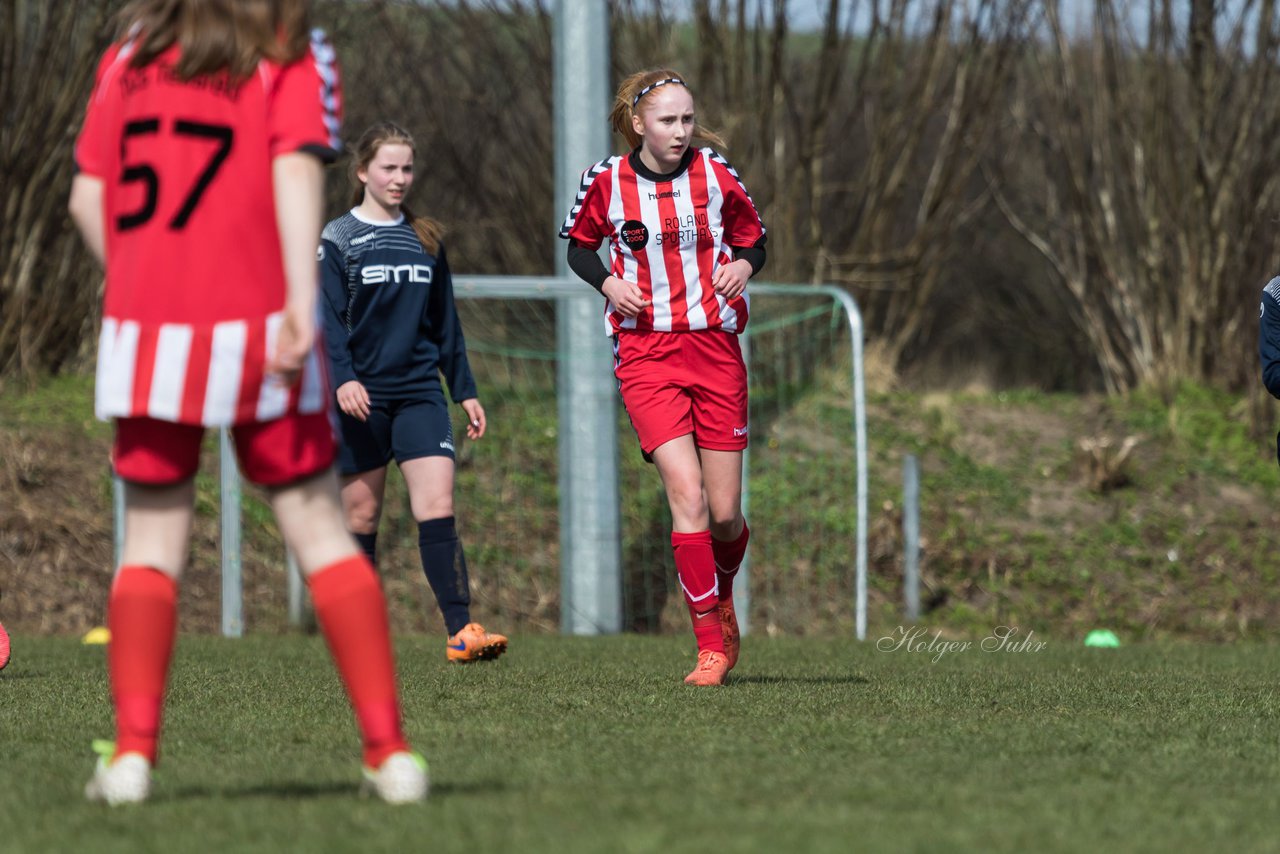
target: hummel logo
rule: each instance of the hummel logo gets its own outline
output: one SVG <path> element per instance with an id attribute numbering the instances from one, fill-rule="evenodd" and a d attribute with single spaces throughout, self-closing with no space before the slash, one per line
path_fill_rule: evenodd
<path id="1" fill-rule="evenodd" d="M 445 441 L 439 442 L 439 447 L 450 450 L 451 451 L 455 451 L 454 446 L 451 442 Z"/>
<path id="2" fill-rule="evenodd" d="M 740 427 L 742 428 L 736 427 L 733 428 L 733 433 L 734 437 L 740 437 L 748 435 L 748 427 L 746 426 Z"/>

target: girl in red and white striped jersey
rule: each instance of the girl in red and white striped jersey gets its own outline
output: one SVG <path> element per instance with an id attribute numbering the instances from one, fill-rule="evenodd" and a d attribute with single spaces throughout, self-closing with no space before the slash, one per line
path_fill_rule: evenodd
<path id="1" fill-rule="evenodd" d="M 298 560 L 363 735 L 366 778 L 387 801 L 421 800 L 427 788 L 424 762 L 410 751 L 403 732 L 384 596 L 371 566 L 344 527 L 333 463 L 336 449 L 316 334 L 317 273 L 314 256 L 322 216 L 323 162 L 337 155 L 341 91 L 332 48 L 307 25 L 308 0 L 213 4 L 203 0 L 134 0 L 121 11 L 120 39 L 103 56 L 78 143 L 70 209 L 83 238 L 107 269 L 96 400 L 99 417 L 115 419 L 114 470 L 125 482 L 125 540 L 108 603 L 108 666 L 118 731 L 85 790 L 88 798 L 114 804 L 146 800 L 157 755 L 166 680 L 177 627 L 176 601 L 193 519 L 194 480 L 205 426 L 229 426 L 246 477 L 266 488 L 284 538 Z"/>
<path id="2" fill-rule="evenodd" d="M 606 159 L 585 170 L 579 193 L 559 235 L 569 241 L 568 258 L 572 270 L 606 296 L 606 328 L 615 340 L 615 370 L 624 404 L 646 457 L 656 464 L 665 487 L 673 518 L 672 544 L 678 577 L 689 608 L 698 647 L 698 664 L 684 681 L 697 685 L 719 685 L 737 661 L 739 642 L 731 585 L 750 535 L 741 511 L 742 453 L 748 443 L 747 374 L 737 337 L 749 321 L 747 282 L 765 263 L 765 228 L 738 174 L 717 150 L 725 143 L 696 122 L 693 97 L 682 75 L 666 68 L 632 74 L 619 86 L 611 116 L 613 128 L 627 139 L 631 153 Z M 607 269 L 595 252 L 607 240 L 612 264 Z"/>

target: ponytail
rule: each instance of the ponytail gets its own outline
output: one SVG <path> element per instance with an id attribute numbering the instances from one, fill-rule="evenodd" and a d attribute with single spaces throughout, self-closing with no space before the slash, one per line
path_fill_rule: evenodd
<path id="1" fill-rule="evenodd" d="M 428 254 L 437 255 L 442 241 L 444 230 L 442 224 L 431 218 L 417 216 L 402 204 L 401 209 L 406 221 L 413 229 L 424 249 Z"/>

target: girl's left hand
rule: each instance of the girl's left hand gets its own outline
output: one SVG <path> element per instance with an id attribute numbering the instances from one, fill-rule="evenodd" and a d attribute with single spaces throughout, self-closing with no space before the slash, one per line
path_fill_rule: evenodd
<path id="1" fill-rule="evenodd" d="M 462 401 L 460 404 L 466 413 L 468 420 L 466 433 L 469 439 L 476 440 L 482 437 L 486 430 L 487 423 L 484 409 L 476 397 Z"/>
<path id="2" fill-rule="evenodd" d="M 727 299 L 733 299 L 741 295 L 745 290 L 752 271 L 750 263 L 745 260 L 739 259 L 717 269 L 712 278 L 712 285 L 715 291 Z"/>

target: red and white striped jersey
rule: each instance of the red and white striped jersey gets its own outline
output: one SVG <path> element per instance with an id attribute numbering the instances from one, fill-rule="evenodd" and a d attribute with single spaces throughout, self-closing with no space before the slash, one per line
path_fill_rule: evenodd
<path id="1" fill-rule="evenodd" d="M 333 49 L 317 31 L 307 54 L 286 66 L 264 61 L 250 78 L 235 82 L 222 73 L 182 81 L 174 71 L 179 55 L 176 45 L 142 68 L 130 67 L 131 43 L 112 46 L 103 57 L 75 151 L 78 170 L 103 181 L 107 264 L 95 405 L 99 418 L 146 416 L 174 422 L 218 426 L 274 419 L 289 412 L 319 412 L 328 404 L 323 360 L 311 354 L 299 385 L 286 389 L 264 378 L 264 366 L 281 320 L 286 290 L 272 179 L 272 159 L 299 150 L 330 160 L 338 153 L 341 93 Z"/>
<path id="2" fill-rule="evenodd" d="M 733 260 L 732 247 L 754 246 L 766 232 L 760 217 L 738 174 L 721 155 L 709 148 L 693 149 L 684 161 L 688 166 L 663 181 L 635 166 L 636 155 L 610 157 L 585 171 L 577 198 L 559 234 L 592 249 L 609 240 L 612 276 L 636 283 L 652 305 L 635 318 L 624 317 L 611 302 L 606 307 L 606 334 L 624 330 L 687 331 L 714 329 L 740 334 L 750 316 L 747 293 L 728 301 L 711 288 L 714 271 Z"/>

